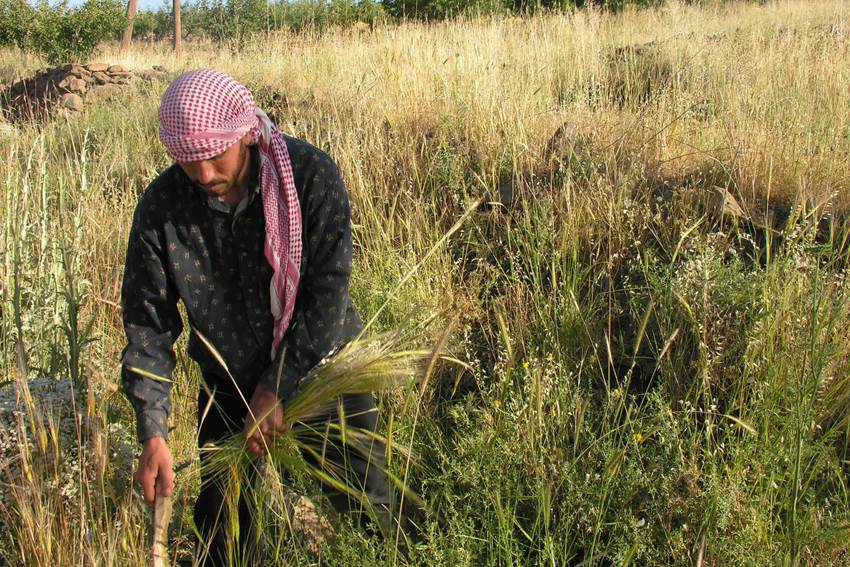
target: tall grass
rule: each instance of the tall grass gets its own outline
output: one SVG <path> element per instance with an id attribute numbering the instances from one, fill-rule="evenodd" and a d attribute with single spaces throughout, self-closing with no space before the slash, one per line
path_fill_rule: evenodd
<path id="1" fill-rule="evenodd" d="M 183 67 L 217 66 L 248 82 L 282 129 L 326 149 L 340 164 L 352 202 L 355 241 L 354 303 L 367 319 L 378 313 L 371 330 L 397 329 L 416 306 L 449 311 L 458 318 L 446 348 L 462 364 L 438 365 L 413 404 L 409 397 L 381 396 L 383 431 L 422 459 L 406 476 L 428 509 L 411 512 L 406 550 L 344 526 L 327 542 L 321 561 L 335 564 L 848 564 L 849 381 L 847 303 L 850 9 L 843 2 L 669 3 L 659 9 L 613 14 L 584 10 L 551 16 L 462 20 L 378 28 L 367 34 L 273 35 L 239 53 L 187 45 L 185 59 L 173 61 L 166 45 L 140 48 L 121 59 L 108 45 L 100 58 L 137 68 L 163 64 L 173 76 Z M 116 383 L 123 342 L 117 305 L 129 221 L 139 192 L 168 161 L 157 139 L 155 109 L 166 82 L 138 83 L 119 101 L 97 103 L 83 116 L 24 127 L 2 139 L 2 376 L 14 377 L 25 360 L 27 375 L 73 376 L 90 387 L 77 436 L 51 433 L 47 410 L 33 406 L 22 418 L 43 443 L 15 450 L 32 475 L 3 472 L 4 554 L 14 563 L 122 565 L 145 559 L 147 521 L 127 485 L 99 488 L 128 466 L 74 456 L 81 499 L 47 489 L 70 455 L 87 455 L 114 434 L 109 425 L 133 426 L 128 406 L 110 384 Z M 182 354 L 175 374 L 175 432 L 171 436 L 177 463 L 194 463 L 196 371 Z M 183 555 L 191 532 L 186 512 L 197 489 L 197 467 L 180 472 L 171 551 Z M 40 62 L 0 54 L 0 74 L 7 80 L 30 73 Z M 471 206 L 485 201 L 402 287 L 397 286 Z M 730 191 L 746 217 L 718 216 L 717 187 Z M 290 564 L 308 564 L 311 552 L 279 542 Z M 403 474 L 404 459 L 392 458 L 389 469 Z"/>

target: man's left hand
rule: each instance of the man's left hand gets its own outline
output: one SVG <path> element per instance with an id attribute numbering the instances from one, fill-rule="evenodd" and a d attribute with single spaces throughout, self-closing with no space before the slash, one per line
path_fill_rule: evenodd
<path id="1" fill-rule="evenodd" d="M 247 441 L 247 449 L 256 456 L 262 456 L 274 442 L 274 437 L 289 430 L 289 426 L 286 422 L 282 405 L 276 393 L 262 386 L 258 386 L 255 390 L 250 402 L 250 411 L 246 417 L 244 431 Z"/>

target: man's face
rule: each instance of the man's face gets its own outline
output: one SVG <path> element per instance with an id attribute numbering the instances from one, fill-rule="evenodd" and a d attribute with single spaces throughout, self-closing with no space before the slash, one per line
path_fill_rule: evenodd
<path id="1" fill-rule="evenodd" d="M 208 195 L 218 197 L 226 203 L 232 206 L 237 204 L 244 194 L 245 185 L 250 167 L 248 140 L 248 134 L 220 154 L 205 160 L 178 163 L 185 173 Z"/>

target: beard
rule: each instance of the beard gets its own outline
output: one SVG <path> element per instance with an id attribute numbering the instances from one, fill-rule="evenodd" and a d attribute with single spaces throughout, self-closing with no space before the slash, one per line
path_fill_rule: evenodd
<path id="1" fill-rule="evenodd" d="M 250 148 L 239 143 L 236 166 L 233 173 L 230 177 L 222 177 L 212 180 L 209 184 L 199 185 L 204 192 L 210 196 L 217 197 L 222 200 L 243 188 L 242 186 L 247 184 L 248 175 L 250 174 L 249 167 Z"/>

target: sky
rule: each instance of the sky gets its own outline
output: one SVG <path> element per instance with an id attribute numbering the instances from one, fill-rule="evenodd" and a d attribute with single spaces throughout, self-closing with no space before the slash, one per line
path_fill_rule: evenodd
<path id="1" fill-rule="evenodd" d="M 170 8 L 172 0 L 138 0 L 138 10 L 158 10 L 167 4 Z M 85 0 L 69 0 L 68 5 L 74 7 L 79 6 L 83 4 Z M 121 0 L 126 6 L 127 0 Z M 54 0 L 50 0 L 51 5 L 54 4 Z M 180 1 L 184 2 L 187 0 L 182 0 Z"/>
<path id="2" fill-rule="evenodd" d="M 166 3 L 164 0 L 138 0 L 138 10 L 157 10 L 164 6 Z M 167 3 L 170 7 L 171 3 L 172 2 L 168 1 Z"/>

